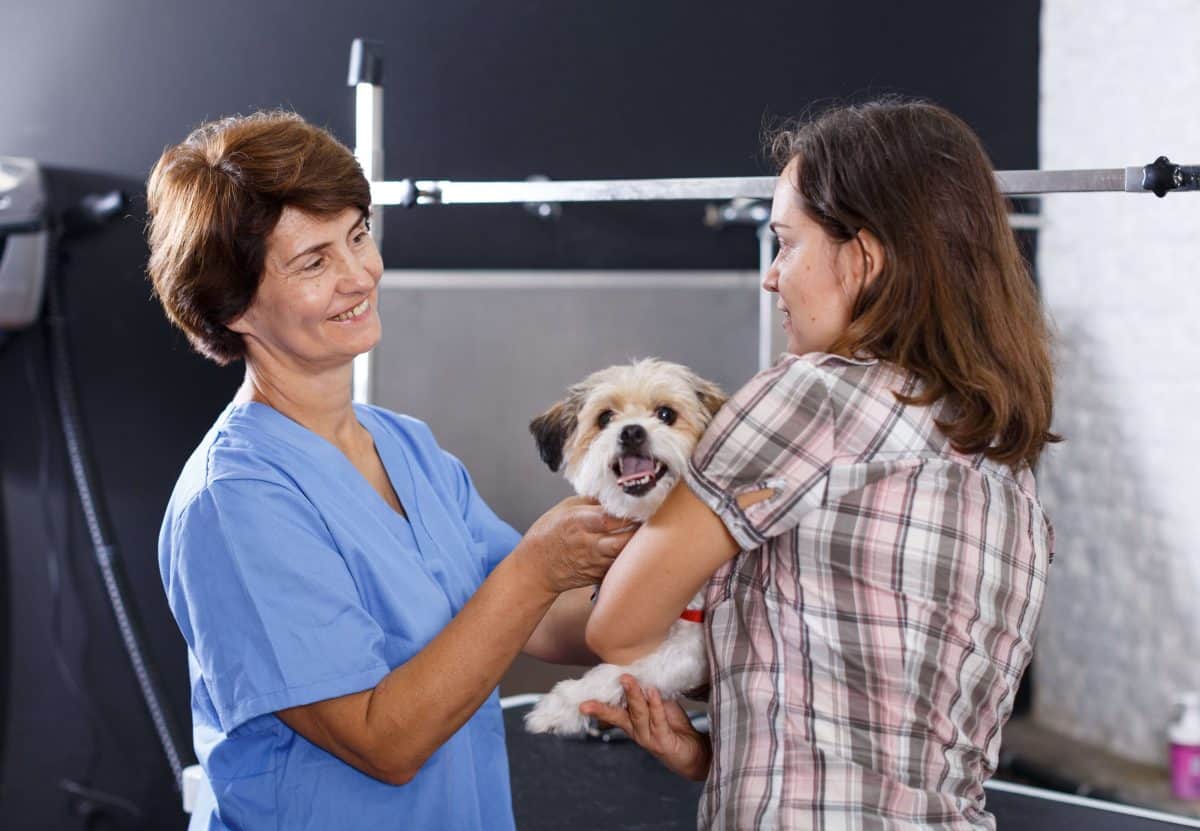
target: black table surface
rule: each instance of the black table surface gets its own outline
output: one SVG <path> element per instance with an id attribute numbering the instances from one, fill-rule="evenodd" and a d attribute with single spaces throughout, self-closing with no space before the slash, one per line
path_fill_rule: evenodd
<path id="1" fill-rule="evenodd" d="M 574 740 L 525 733 L 522 719 L 529 706 L 506 709 L 505 716 L 515 818 L 518 831 L 602 831 L 606 829 L 696 829 L 696 809 L 703 785 L 678 778 L 631 741 Z M 1134 816 L 1032 796 L 988 789 L 987 808 L 995 815 L 998 829 L 1033 831 L 1163 831 L 1182 827 L 1170 822 Z"/>

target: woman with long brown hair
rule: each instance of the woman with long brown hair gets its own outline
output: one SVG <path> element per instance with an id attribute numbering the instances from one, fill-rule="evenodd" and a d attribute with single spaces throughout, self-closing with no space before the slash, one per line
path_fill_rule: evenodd
<path id="1" fill-rule="evenodd" d="M 678 705 L 626 678 L 626 709 L 589 702 L 584 711 L 622 726 L 676 772 L 707 781 L 698 817 L 702 828 L 991 828 L 982 785 L 995 769 L 1001 734 L 1030 654 L 1052 550 L 1052 530 L 1038 502 L 1032 469 L 1051 434 L 1053 382 L 1047 331 L 1028 269 L 1018 251 L 987 155 L 966 123 L 936 105 L 887 100 L 834 109 L 776 136 L 772 145 L 781 168 L 770 219 L 780 250 L 762 285 L 779 297 L 789 353 L 734 394 L 698 444 L 687 476 L 609 570 L 588 625 L 588 643 L 604 660 L 626 665 L 655 646 L 694 593 L 708 581 L 706 619 L 711 675 L 711 738 L 695 733 Z"/>

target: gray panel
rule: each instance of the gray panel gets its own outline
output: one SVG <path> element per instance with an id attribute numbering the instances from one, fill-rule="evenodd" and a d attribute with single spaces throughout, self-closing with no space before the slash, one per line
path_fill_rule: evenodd
<path id="1" fill-rule="evenodd" d="M 463 460 L 481 494 L 498 514 L 522 531 L 550 505 L 571 493 L 568 484 L 541 463 L 528 430 L 529 421 L 559 399 L 567 386 L 597 369 L 634 358 L 654 356 L 686 364 L 731 392 L 751 377 L 756 369 L 757 294 L 755 274 L 721 272 L 698 275 L 681 285 L 663 285 L 681 279 L 679 274 L 638 273 L 646 279 L 634 283 L 616 272 L 613 287 L 602 287 L 595 279 L 573 280 L 569 273 L 555 272 L 518 280 L 502 280 L 494 289 L 481 279 L 443 289 L 432 285 L 427 271 L 409 287 L 396 287 L 404 273 L 391 272 L 379 299 L 385 337 L 374 354 L 374 403 L 426 420 L 442 446 Z"/>

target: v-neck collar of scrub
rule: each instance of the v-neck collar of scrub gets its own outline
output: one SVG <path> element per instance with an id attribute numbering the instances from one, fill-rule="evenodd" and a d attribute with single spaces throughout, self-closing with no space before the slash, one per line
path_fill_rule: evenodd
<path id="1" fill-rule="evenodd" d="M 374 448 L 386 475 L 406 514 L 398 513 L 371 484 L 340 448 L 324 437 L 270 406 L 256 401 L 229 404 L 227 418 L 241 412 L 255 418 L 265 418 L 281 431 L 287 439 L 297 442 L 305 442 L 311 447 L 318 449 L 334 463 L 346 466 L 351 473 L 350 479 L 365 491 L 365 498 L 396 521 L 410 525 L 415 505 L 413 494 L 416 489 L 408 459 L 401 453 L 402 469 L 388 462 L 393 461 L 390 453 L 381 448 L 378 439 L 378 430 L 384 429 L 371 409 L 357 404 L 353 405 L 357 421 L 371 435 Z"/>

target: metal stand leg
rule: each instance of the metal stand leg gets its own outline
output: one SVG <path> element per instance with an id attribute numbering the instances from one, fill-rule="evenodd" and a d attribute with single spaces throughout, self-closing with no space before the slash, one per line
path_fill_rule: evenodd
<path id="1" fill-rule="evenodd" d="M 368 181 L 375 182 L 383 179 L 383 109 L 382 58 L 375 43 L 357 38 L 352 44 L 348 84 L 356 89 L 355 154 Z M 356 357 L 353 368 L 352 397 L 355 402 L 369 403 L 372 397 L 371 352 L 366 352 Z M 384 218 L 382 206 L 372 199 L 370 218 L 372 235 L 377 245 L 382 247 Z"/>
<path id="2" fill-rule="evenodd" d="M 775 346 L 776 327 L 775 297 L 761 288 L 774 258 L 774 236 L 767 224 L 763 223 L 756 228 L 759 241 L 759 295 L 758 370 L 761 371 L 771 366 L 778 351 Z"/>

